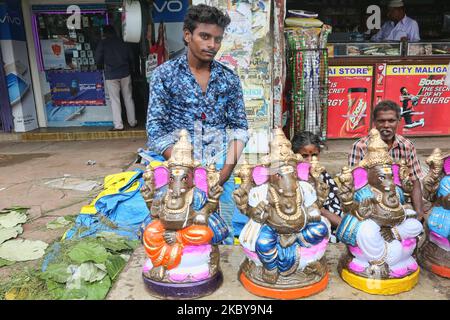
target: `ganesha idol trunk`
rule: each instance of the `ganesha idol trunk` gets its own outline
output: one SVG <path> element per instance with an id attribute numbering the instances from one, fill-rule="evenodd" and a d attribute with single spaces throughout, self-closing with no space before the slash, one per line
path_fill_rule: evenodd
<path id="1" fill-rule="evenodd" d="M 169 270 L 165 270 L 161 267 L 154 267 L 151 260 L 147 259 L 142 269 L 142 276 L 148 292 L 153 296 L 162 299 L 194 299 L 209 295 L 215 292 L 223 284 L 223 277 L 219 262 L 219 250 L 217 246 L 208 244 L 197 246 L 187 246 L 182 249 L 182 256 L 180 264 L 176 268 Z"/>

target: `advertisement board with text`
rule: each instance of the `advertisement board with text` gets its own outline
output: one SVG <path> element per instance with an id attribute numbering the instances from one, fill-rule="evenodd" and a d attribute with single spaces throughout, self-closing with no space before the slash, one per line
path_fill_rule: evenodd
<path id="1" fill-rule="evenodd" d="M 449 119 L 450 109 L 450 88 L 445 85 L 444 81 L 447 70 L 447 65 L 387 65 L 383 98 L 394 101 L 400 105 L 402 113 L 400 124 L 397 133 L 404 135 L 412 135 L 416 136 L 425 135 L 446 135 L 450 134 L 450 123 Z"/>
<path id="2" fill-rule="evenodd" d="M 329 84 L 328 109 L 327 138 L 355 138 L 367 135 L 370 125 L 370 110 L 372 94 L 373 76 L 373 66 L 329 66 Z"/>

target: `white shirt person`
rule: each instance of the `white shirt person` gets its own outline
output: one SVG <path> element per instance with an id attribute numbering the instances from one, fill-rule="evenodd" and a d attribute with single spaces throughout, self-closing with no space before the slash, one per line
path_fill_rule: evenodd
<path id="1" fill-rule="evenodd" d="M 379 32 L 372 36 L 371 41 L 379 42 L 380 41 L 399 41 L 403 38 L 406 37 L 408 41 L 413 42 L 421 41 L 420 40 L 419 28 L 417 22 L 413 19 L 405 15 L 396 25 L 393 21 L 388 21 L 384 23 Z"/>

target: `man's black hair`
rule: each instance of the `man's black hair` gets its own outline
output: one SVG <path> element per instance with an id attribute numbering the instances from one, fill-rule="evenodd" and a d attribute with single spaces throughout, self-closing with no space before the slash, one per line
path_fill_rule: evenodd
<path id="1" fill-rule="evenodd" d="M 400 116 L 401 112 L 400 106 L 395 102 L 390 100 L 383 100 L 378 103 L 374 108 L 372 112 L 372 118 L 375 122 L 378 112 L 383 111 L 395 111 L 398 120 L 400 120 Z"/>
<path id="2" fill-rule="evenodd" d="M 400 89 L 400 93 L 403 94 L 403 90 L 408 88 L 404 87 L 401 87 Z"/>
<path id="3" fill-rule="evenodd" d="M 187 30 L 191 33 L 193 33 L 199 23 L 212 24 L 220 26 L 224 31 L 231 21 L 230 17 L 217 8 L 203 4 L 198 4 L 200 5 L 191 6 L 188 10 L 184 19 L 183 30 Z M 184 41 L 186 46 L 188 44 Z"/>
<path id="4" fill-rule="evenodd" d="M 292 149 L 294 153 L 298 153 L 303 147 L 311 144 L 318 148 L 319 152 L 322 146 L 323 148 L 323 144 L 319 136 L 309 131 L 300 131 L 302 132 L 297 132 L 294 136 L 291 141 L 292 147 Z"/>

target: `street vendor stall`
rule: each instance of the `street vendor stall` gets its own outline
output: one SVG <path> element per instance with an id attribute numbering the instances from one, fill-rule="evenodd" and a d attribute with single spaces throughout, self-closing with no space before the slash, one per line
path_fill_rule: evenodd
<path id="1" fill-rule="evenodd" d="M 395 101 L 403 109 L 399 133 L 408 136 L 450 135 L 450 125 L 445 115 L 450 111 L 450 89 L 443 83 L 450 60 L 450 2 L 441 0 L 404 1 L 407 16 L 418 22 L 421 41 L 370 41 L 371 37 L 376 31 L 367 30 L 367 22 L 374 22 L 379 14 L 381 27 L 386 20 L 386 1 L 323 0 L 319 1 L 288 1 L 286 5 L 288 15 L 299 9 L 316 12 L 320 21 L 331 26 L 333 30 L 328 39 L 328 73 L 329 77 L 328 90 L 327 131 L 326 138 L 355 138 L 367 135 L 371 125 L 370 115 L 373 106 L 381 100 L 387 99 Z"/>

